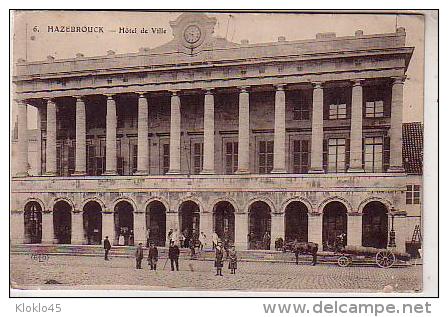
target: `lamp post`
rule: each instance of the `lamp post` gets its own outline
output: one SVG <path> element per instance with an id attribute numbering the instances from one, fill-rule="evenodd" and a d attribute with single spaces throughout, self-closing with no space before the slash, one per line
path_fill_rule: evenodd
<path id="1" fill-rule="evenodd" d="M 396 246 L 396 243 L 394 226 L 395 208 L 392 207 L 391 210 L 391 227 L 389 235 L 389 240 L 388 247 L 393 248 L 397 247 Z"/>

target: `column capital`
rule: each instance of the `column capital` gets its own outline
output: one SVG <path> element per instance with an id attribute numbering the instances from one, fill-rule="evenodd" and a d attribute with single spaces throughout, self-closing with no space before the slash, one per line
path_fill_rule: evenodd
<path id="1" fill-rule="evenodd" d="M 322 89 L 323 87 L 323 82 L 320 81 L 316 81 L 311 83 L 314 89 Z"/>
<path id="2" fill-rule="evenodd" d="M 85 100 L 84 101 L 85 96 L 83 95 L 73 95 L 72 97 L 76 99 L 77 102 L 80 101 L 84 102 Z"/>
<path id="3" fill-rule="evenodd" d="M 27 103 L 27 99 L 23 98 L 15 98 L 13 99 L 15 103 L 23 105 Z"/>
<path id="4" fill-rule="evenodd" d="M 405 81 L 407 77 L 406 75 L 402 75 L 404 76 L 399 76 L 391 77 L 393 81 L 394 86 L 396 84 L 404 84 Z"/>
<path id="5" fill-rule="evenodd" d="M 365 80 L 366 79 L 360 78 L 356 78 L 358 79 L 353 79 L 351 80 L 352 86 L 362 86 L 364 84 Z"/>
<path id="6" fill-rule="evenodd" d="M 55 103 L 55 99 L 51 97 L 46 97 L 42 98 L 46 103 Z"/>
<path id="7" fill-rule="evenodd" d="M 137 94 L 139 98 L 146 98 L 145 94 L 148 92 L 144 91 L 136 91 L 135 94 Z"/>
<path id="8" fill-rule="evenodd" d="M 206 95 L 211 95 L 213 94 L 215 89 L 214 88 L 206 87 L 208 88 L 203 88 L 203 92 L 204 91 Z"/>
<path id="9" fill-rule="evenodd" d="M 107 97 L 108 100 L 114 100 L 114 98 L 116 95 L 117 94 L 109 93 L 104 93 L 106 94 L 102 94 Z"/>
<path id="10" fill-rule="evenodd" d="M 286 84 L 275 84 L 274 86 L 277 92 L 278 91 L 284 91 L 286 87 Z"/>
<path id="11" fill-rule="evenodd" d="M 240 91 L 240 93 L 247 93 L 250 87 L 251 86 L 238 86 L 238 88 Z"/>
<path id="12" fill-rule="evenodd" d="M 180 92 L 180 90 L 172 89 L 173 90 L 169 90 L 169 91 L 172 97 L 173 96 L 178 96 Z"/>

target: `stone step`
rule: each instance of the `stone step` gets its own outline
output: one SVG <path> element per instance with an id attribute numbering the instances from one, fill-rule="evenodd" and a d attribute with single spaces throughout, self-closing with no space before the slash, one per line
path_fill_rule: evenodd
<path id="1" fill-rule="evenodd" d="M 11 245 L 10 250 L 12 254 L 47 255 L 93 256 L 104 257 L 104 250 L 102 246 L 98 245 L 41 245 L 21 244 L 19 245 Z M 237 252 L 239 261 L 245 261 L 249 262 L 253 261 L 274 262 L 295 263 L 295 258 L 294 253 L 269 250 L 241 250 Z M 213 261 L 216 253 L 210 249 L 205 249 L 197 253 L 192 257 L 189 249 L 181 248 L 180 259 L 191 259 L 209 261 Z M 134 257 L 135 246 L 114 246 L 109 253 L 111 257 L 126 257 L 130 258 Z M 337 263 L 338 256 L 331 252 L 318 252 L 318 263 Z M 365 257 L 357 257 L 353 259 L 353 264 L 358 265 L 375 265 L 375 258 Z M 312 255 L 299 255 L 299 263 L 311 263 L 312 259 Z M 167 258 L 168 248 L 164 247 L 158 247 L 159 257 L 161 259 Z M 410 264 L 397 261 L 396 266 L 405 266 Z M 147 248 L 144 247 L 145 258 L 147 255 Z"/>

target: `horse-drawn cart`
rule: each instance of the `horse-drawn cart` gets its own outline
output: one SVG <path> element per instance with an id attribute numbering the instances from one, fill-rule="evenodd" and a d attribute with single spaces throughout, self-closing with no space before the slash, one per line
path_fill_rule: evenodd
<path id="1" fill-rule="evenodd" d="M 346 267 L 352 264 L 353 259 L 366 258 L 374 258 L 377 266 L 383 268 L 389 268 L 393 266 L 397 261 L 406 261 L 406 262 L 410 260 L 410 255 L 407 253 L 398 252 L 394 250 L 388 249 L 380 249 L 371 247 L 351 246 L 347 246 L 338 251 L 334 253 L 338 256 L 337 262 L 340 267 Z"/>

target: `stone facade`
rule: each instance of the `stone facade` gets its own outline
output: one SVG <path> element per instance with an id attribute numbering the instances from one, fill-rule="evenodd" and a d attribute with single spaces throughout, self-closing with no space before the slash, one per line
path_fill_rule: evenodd
<path id="1" fill-rule="evenodd" d="M 30 243 L 30 234 L 37 243 L 99 243 L 105 235 L 119 243 L 121 228 L 131 229 L 125 244 L 147 241 L 147 228 L 151 229 L 150 238 L 162 244 L 170 227 L 185 232 L 188 237 L 204 231 L 209 244 L 213 231 L 226 235 L 237 248 L 273 248 L 276 238 L 308 240 L 328 249 L 337 234 L 346 233 L 348 245 L 385 245 L 371 236 L 381 232 L 387 242 L 393 217 L 397 249 L 404 250 L 407 231 L 405 196 L 406 178 L 402 165 L 401 136 L 404 77 L 413 49 L 405 46 L 405 30 L 400 28 L 392 34 L 363 35 L 361 31 L 350 37 L 336 37 L 332 34 L 318 34 L 314 40 L 286 41 L 282 38 L 277 42 L 265 44 L 233 43 L 213 36 L 214 19 L 203 14 L 187 13 L 172 22 L 174 40 L 156 49 L 142 49 L 136 54 L 117 55 L 110 51 L 107 56 L 88 58 L 78 54 L 75 59 L 34 62 L 19 61 L 15 66 L 14 81 L 19 109 L 16 171 L 12 180 L 11 227 L 13 243 Z M 39 118 L 37 140 L 33 144 L 39 154 L 35 175 L 29 177 L 26 105 L 38 108 Z"/>

